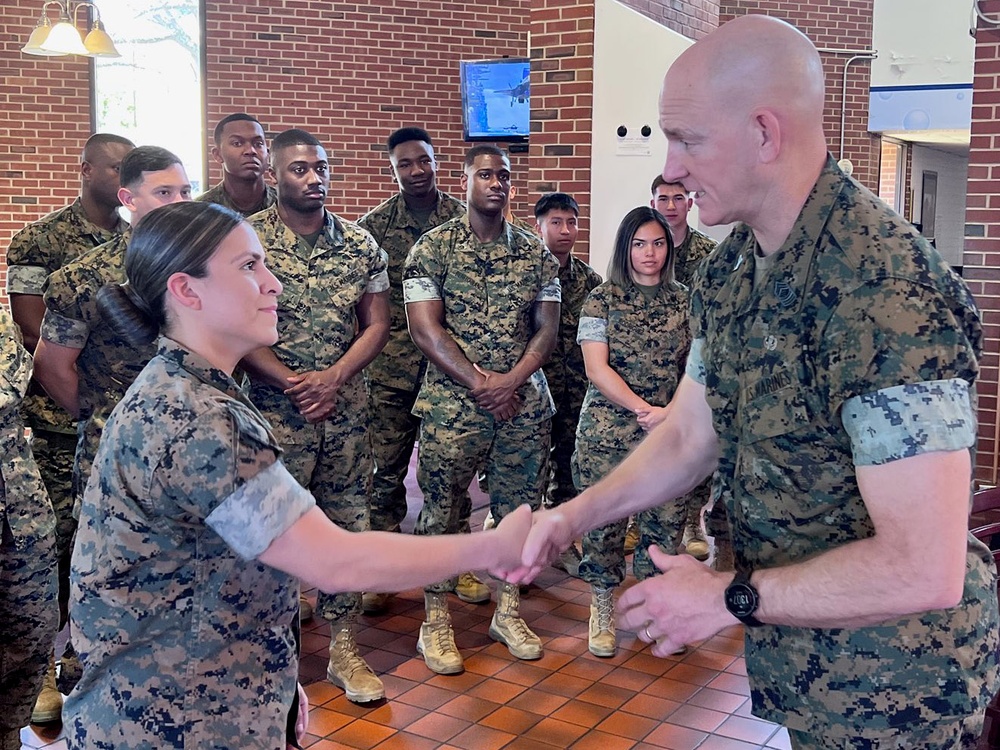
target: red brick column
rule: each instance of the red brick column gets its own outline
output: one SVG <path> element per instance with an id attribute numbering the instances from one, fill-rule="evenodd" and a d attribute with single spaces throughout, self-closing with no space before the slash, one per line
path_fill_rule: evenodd
<path id="1" fill-rule="evenodd" d="M 534 0 L 531 13 L 531 87 L 530 200 L 532 204 L 542 193 L 558 191 L 572 194 L 581 205 L 580 230 L 575 252 L 583 259 L 589 259 L 589 217 L 594 48 L 594 0 Z"/>
<path id="2" fill-rule="evenodd" d="M 971 136 L 966 211 L 966 231 L 963 272 L 981 309 L 986 338 L 978 388 L 979 402 L 979 438 L 975 478 L 984 483 L 998 485 L 1000 454 L 998 446 L 998 389 L 1000 337 L 1000 150 L 996 147 L 1000 142 L 1000 28 L 980 21 L 976 35 L 976 45 Z M 980 6 L 987 15 L 1000 20 L 1000 0 L 988 0 Z"/>

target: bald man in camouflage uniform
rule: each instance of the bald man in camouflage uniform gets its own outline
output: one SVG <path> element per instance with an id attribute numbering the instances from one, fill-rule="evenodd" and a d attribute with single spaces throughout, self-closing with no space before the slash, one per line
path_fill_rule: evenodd
<path id="1" fill-rule="evenodd" d="M 430 362 L 413 413 L 421 417 L 418 479 L 425 500 L 415 528 L 417 534 L 439 534 L 461 531 L 464 495 L 478 468 L 484 467 L 492 513 L 497 522 L 522 503 L 537 507 L 546 478 L 553 403 L 541 368 L 555 346 L 559 311 L 558 263 L 535 236 L 513 227 L 502 217 L 510 187 L 510 165 L 506 156 L 493 146 L 475 146 L 467 152 L 462 183 L 467 192 L 468 213 L 427 233 L 412 247 L 404 268 L 404 294 L 410 333 Z M 445 592 L 454 585 L 447 581 L 425 589 L 426 620 L 421 626 L 418 647 L 430 669 L 443 675 L 461 672 L 464 666 L 454 640 Z M 541 658 L 541 642 L 518 615 L 519 587 L 503 582 L 489 633 L 519 659 Z"/>
<path id="2" fill-rule="evenodd" d="M 369 430 L 368 406 L 362 370 L 384 346 L 389 328 L 387 260 L 367 231 L 338 217 L 323 208 L 329 184 L 329 164 L 325 150 L 314 136 L 296 128 L 277 135 L 272 143 L 271 159 L 278 186 L 278 203 L 249 219 L 267 253 L 269 267 L 285 288 L 278 300 L 278 344 L 247 356 L 242 363 L 251 379 L 251 399 L 269 421 L 284 452 L 284 463 L 296 480 L 314 494 L 319 506 L 337 526 L 354 531 L 368 531 L 371 484 L 374 468 Z M 384 686 L 359 654 L 354 637 L 355 620 L 361 609 L 361 593 L 319 593 L 315 611 L 330 622 L 331 634 L 327 679 L 343 688 L 350 701 L 368 702 L 384 698 Z"/>
<path id="3" fill-rule="evenodd" d="M 21 750 L 20 729 L 28 723 L 45 675 L 58 625 L 55 520 L 53 511 L 25 438 L 20 406 L 31 376 L 31 358 L 21 344 L 19 332 L 5 308 L 0 308 L 0 501 L 0 622 L 4 623 L 0 629 L 0 750 Z"/>
<path id="4" fill-rule="evenodd" d="M 363 216 L 358 223 L 371 234 L 388 257 L 390 324 L 389 340 L 382 351 L 364 371 L 368 381 L 372 441 L 377 470 L 373 482 L 371 517 L 371 530 L 398 532 L 407 512 L 405 480 L 420 420 L 411 413 L 426 367 L 426 359 L 413 343 L 407 330 L 402 283 L 403 264 L 411 247 L 423 233 L 465 213 L 465 205 L 457 199 L 439 190 L 436 182 L 437 164 L 430 135 L 420 128 L 408 127 L 395 130 L 387 140 L 387 152 L 400 191 Z M 383 611 L 388 603 L 389 594 L 366 593 L 363 598 L 364 612 L 371 614 Z"/>
<path id="5" fill-rule="evenodd" d="M 667 419 L 606 480 L 547 518 L 536 518 L 523 556 L 564 545 L 578 527 L 677 497 L 719 465 L 735 544 L 736 575 L 714 571 L 684 556 L 653 558 L 664 573 L 629 589 L 619 600 L 619 625 L 635 632 L 660 655 L 741 622 L 746 628 L 746 657 L 754 715 L 787 725 L 792 749 L 975 748 L 983 726 L 983 711 L 997 690 L 1000 639 L 995 570 L 990 552 L 968 532 L 973 453 L 976 443 L 975 381 L 984 331 L 967 286 L 918 232 L 835 164 L 823 133 L 824 77 L 820 55 L 806 36 L 778 19 L 749 14 L 729 22 L 685 50 L 666 73 L 660 101 L 660 124 L 669 142 L 664 178 L 678 180 L 695 193 L 702 221 L 708 225 L 742 221 L 698 271 L 692 293 L 692 351 Z"/>

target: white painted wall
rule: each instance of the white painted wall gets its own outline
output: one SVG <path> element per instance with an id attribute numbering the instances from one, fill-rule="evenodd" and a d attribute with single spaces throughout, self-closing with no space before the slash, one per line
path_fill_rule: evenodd
<path id="1" fill-rule="evenodd" d="M 636 206 L 649 204 L 651 182 L 662 170 L 666 154 L 666 141 L 658 127 L 657 107 L 659 90 L 666 70 L 679 54 L 692 44 L 691 40 L 612 0 L 595 0 L 595 24 L 590 236 L 590 264 L 604 276 L 613 250 L 614 237 L 619 223 L 626 213 Z M 620 147 L 648 148 L 648 155 L 621 155 Z M 621 142 L 615 131 L 623 124 L 628 130 L 627 142 Z M 648 139 L 641 139 L 640 132 L 644 125 L 649 126 L 651 133 Z M 688 215 L 692 224 L 697 222 L 697 208 Z"/>
<path id="2" fill-rule="evenodd" d="M 966 0 L 875 0 L 873 15 L 873 48 L 878 50 L 878 58 L 871 63 L 871 83 L 873 87 L 961 84 L 971 83 L 973 78 L 975 41 L 969 34 L 971 3 Z"/>
<path id="3" fill-rule="evenodd" d="M 913 144 L 911 183 L 913 190 L 914 222 L 923 223 L 922 208 L 922 175 L 925 170 L 937 172 L 937 194 L 935 244 L 944 259 L 953 265 L 962 265 L 968 165 L 968 156 L 955 154 L 925 145 Z"/>

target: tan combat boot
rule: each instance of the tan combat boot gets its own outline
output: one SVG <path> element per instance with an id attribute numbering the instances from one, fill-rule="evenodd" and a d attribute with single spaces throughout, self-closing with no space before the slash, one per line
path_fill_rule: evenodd
<path id="1" fill-rule="evenodd" d="M 519 586 L 503 582 L 500 587 L 497 607 L 490 625 L 489 634 L 493 639 L 506 645 L 513 656 L 523 660 L 534 660 L 542 657 L 542 644 L 538 636 L 531 631 L 520 616 L 518 611 L 520 595 Z"/>
<path id="2" fill-rule="evenodd" d="M 36 700 L 30 719 L 32 724 L 48 724 L 60 722 L 63 703 L 63 698 L 56 686 L 55 663 L 54 650 L 50 655 L 49 663 L 43 681 L 42 688 Z"/>
<path id="3" fill-rule="evenodd" d="M 708 560 L 710 552 L 709 545 L 700 525 L 692 524 L 687 524 L 685 528 L 682 540 L 682 544 L 687 554 L 700 561 Z"/>
<path id="4" fill-rule="evenodd" d="M 362 595 L 362 610 L 365 615 L 375 615 L 383 613 L 387 610 L 392 594 L 387 593 L 365 592 Z"/>
<path id="5" fill-rule="evenodd" d="M 617 647 L 614 617 L 614 589 L 592 586 L 592 594 L 590 608 L 588 645 L 589 651 L 597 657 L 613 657 L 616 653 Z"/>
<path id="6" fill-rule="evenodd" d="M 468 603 L 484 603 L 490 601 L 491 593 L 489 587 L 482 582 L 474 573 L 470 572 L 459 574 L 454 590 L 459 599 Z"/>
<path id="7" fill-rule="evenodd" d="M 447 603 L 447 594 L 425 591 L 425 601 L 426 621 L 421 624 L 417 647 L 418 652 L 422 655 L 428 668 L 439 674 L 456 674 L 464 671 L 463 659 L 456 646 Z"/>
<path id="8" fill-rule="evenodd" d="M 383 683 L 373 672 L 358 652 L 353 630 L 353 623 L 347 619 L 331 621 L 331 639 L 329 649 L 329 660 L 327 675 L 330 682 L 343 688 L 348 699 L 356 703 L 365 703 L 382 699 L 386 696 Z"/>

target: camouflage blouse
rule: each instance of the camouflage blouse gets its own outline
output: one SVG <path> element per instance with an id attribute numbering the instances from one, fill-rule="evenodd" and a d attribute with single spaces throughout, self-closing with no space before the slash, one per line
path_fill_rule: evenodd
<path id="1" fill-rule="evenodd" d="M 297 580 L 254 559 L 316 503 L 290 476 L 279 459 L 280 451 L 266 421 L 242 394 L 233 378 L 170 339 L 162 338 L 157 352 L 111 415 L 95 461 L 96 470 L 84 496 L 72 563 L 71 614 L 75 643 L 85 668 L 81 681 L 65 704 L 63 719 L 70 748 L 114 747 L 118 749 L 227 748 L 270 750 L 284 746 L 287 716 L 299 674 L 294 634 L 298 603 Z"/>

